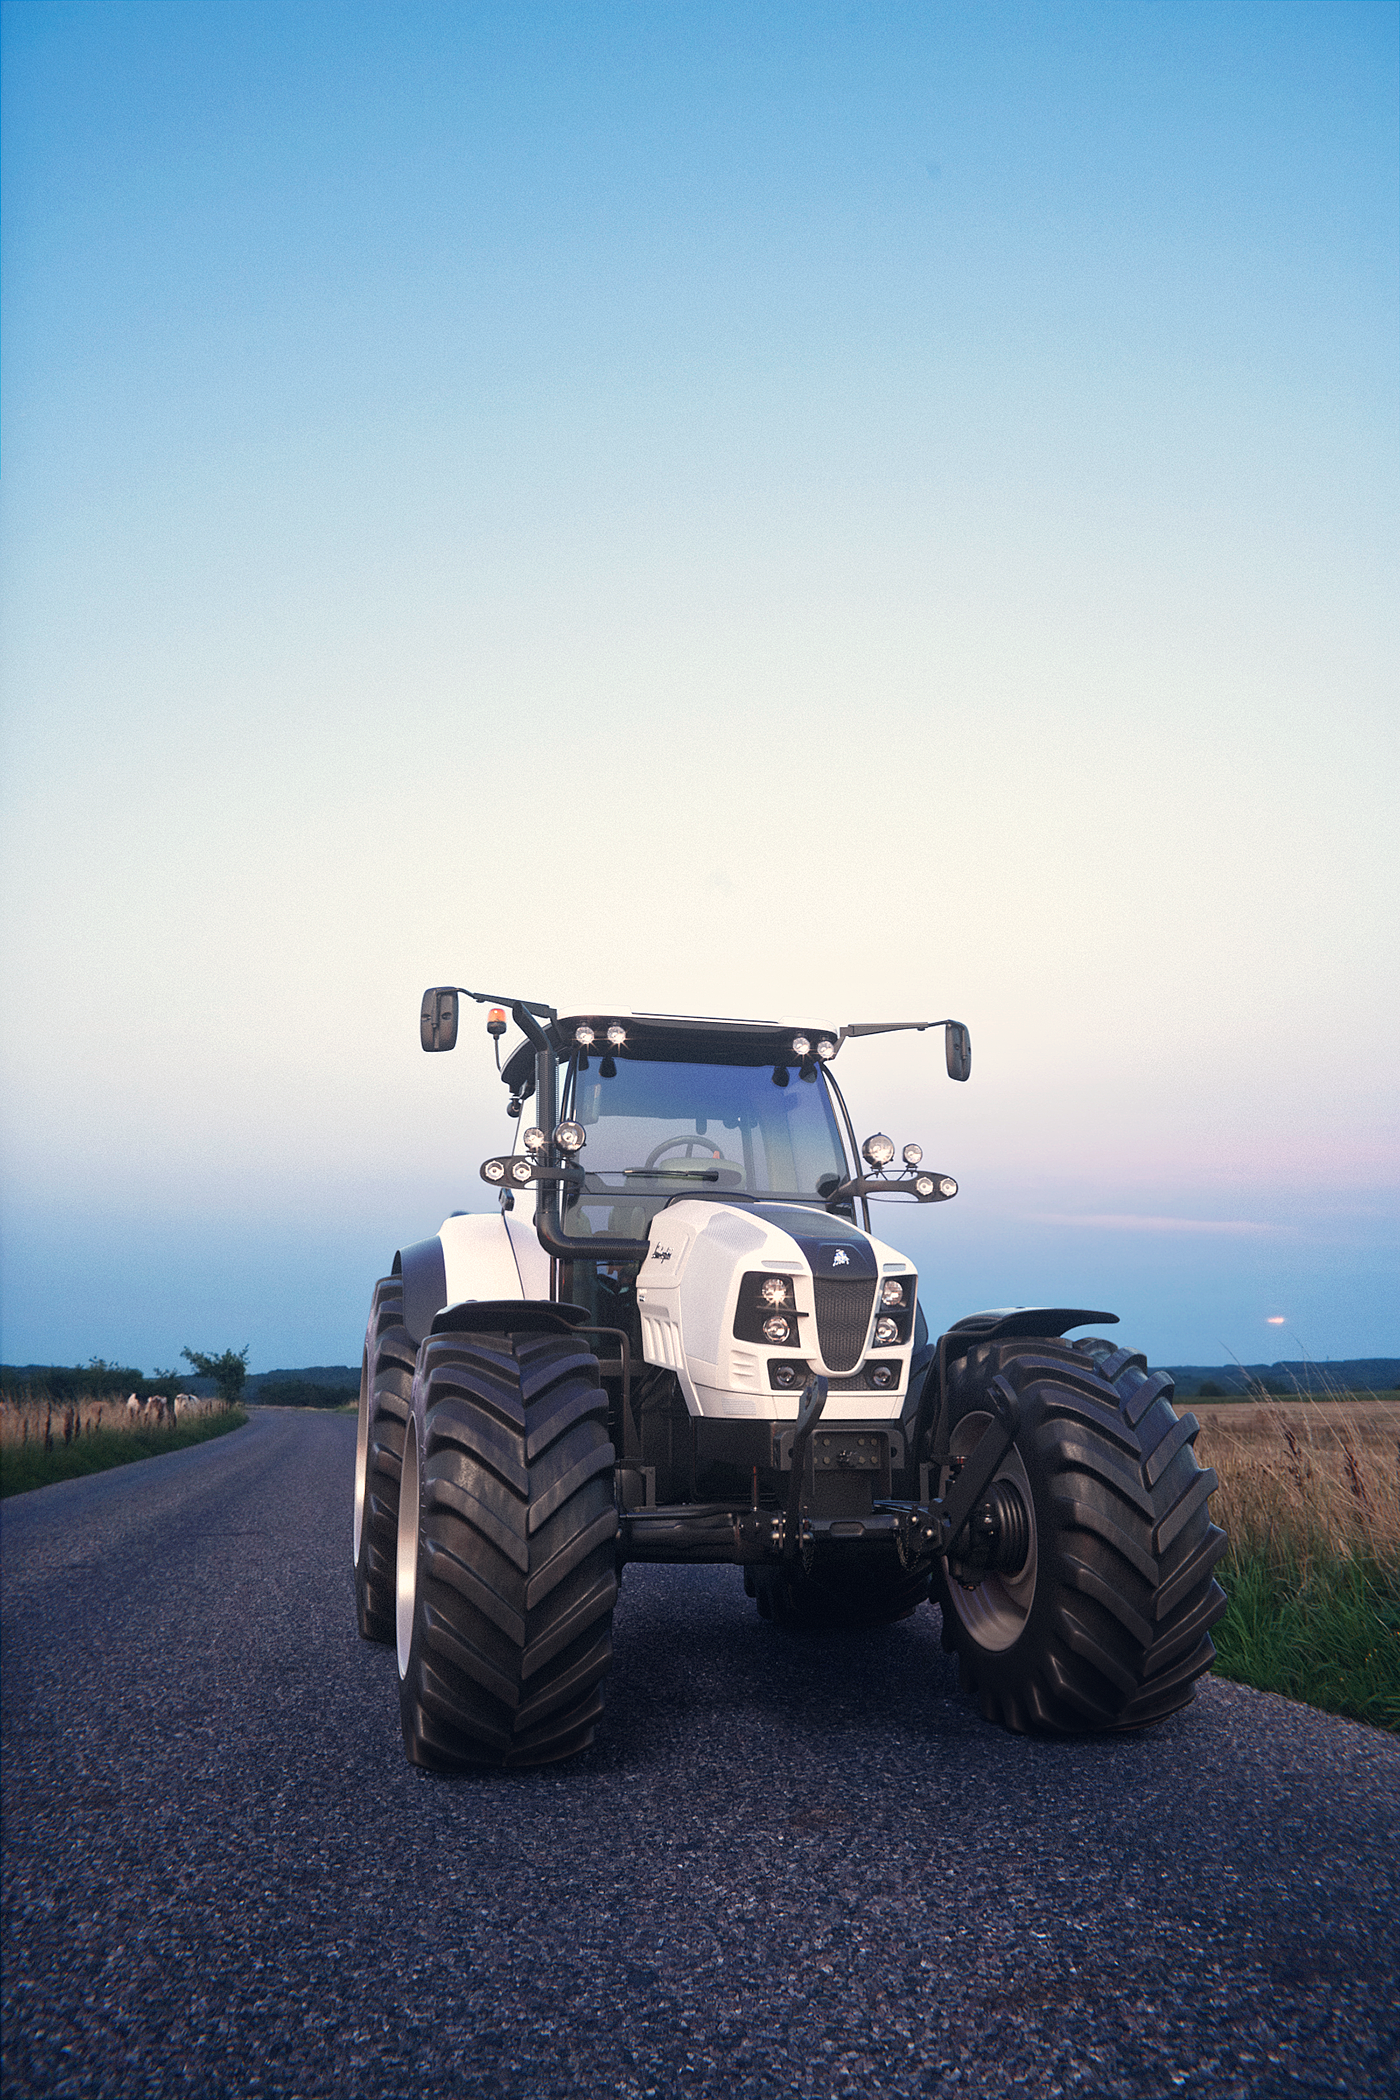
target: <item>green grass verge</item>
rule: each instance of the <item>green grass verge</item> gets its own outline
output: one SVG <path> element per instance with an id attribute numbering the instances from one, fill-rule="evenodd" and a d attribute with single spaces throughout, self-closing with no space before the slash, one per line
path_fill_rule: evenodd
<path id="1" fill-rule="evenodd" d="M 1400 1567 L 1365 1560 L 1314 1562 L 1305 1579 L 1295 1566 L 1273 1566 L 1262 1556 L 1235 1559 L 1233 1555 L 1219 1572 L 1230 1601 L 1230 1609 L 1214 1630 L 1217 1675 L 1382 1728 L 1400 1732 Z"/>
<path id="2" fill-rule="evenodd" d="M 246 1423 L 249 1416 L 239 1407 L 227 1413 L 171 1428 L 124 1431 L 100 1431 L 77 1438 L 67 1446 L 58 1441 L 48 1454 L 36 1445 L 0 1448 L 0 1498 L 194 1446 L 230 1432 Z"/>

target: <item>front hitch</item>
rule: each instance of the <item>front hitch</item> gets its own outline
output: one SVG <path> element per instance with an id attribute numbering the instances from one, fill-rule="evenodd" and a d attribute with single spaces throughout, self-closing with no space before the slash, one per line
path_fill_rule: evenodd
<path id="1" fill-rule="evenodd" d="M 783 1538 L 783 1558 L 789 1561 L 796 1560 L 801 1553 L 803 1528 L 801 1506 L 807 1459 L 814 1430 L 826 1404 L 829 1389 L 826 1377 L 812 1374 L 803 1389 L 800 1399 L 791 1452 L 791 1470 Z"/>

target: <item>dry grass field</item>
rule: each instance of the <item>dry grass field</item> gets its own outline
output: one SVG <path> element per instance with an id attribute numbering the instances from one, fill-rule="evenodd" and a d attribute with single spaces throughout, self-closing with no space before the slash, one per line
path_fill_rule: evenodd
<path id="1" fill-rule="evenodd" d="M 1215 1406 L 1187 1403 L 1202 1426 L 1195 1448 L 1202 1464 L 1214 1467 L 1221 1481 L 1212 1512 L 1230 1536 L 1232 1556 L 1260 1555 L 1275 1565 L 1290 1564 L 1305 1574 L 1313 1562 L 1364 1559 L 1400 1564 L 1400 1400 L 1357 1396 L 1327 1401 L 1269 1400 Z"/>
<path id="2" fill-rule="evenodd" d="M 177 1394 L 169 1401 L 154 1398 L 133 1406 L 122 1396 L 82 1397 L 57 1402 L 46 1394 L 25 1390 L 0 1397 L 0 1497 L 179 1449 L 239 1426 L 247 1419 L 242 1409 L 221 1400 Z"/>
<path id="3" fill-rule="evenodd" d="M 0 1449 L 52 1449 L 98 1433 L 147 1431 L 214 1415 L 227 1406 L 223 1401 L 179 1393 L 170 1401 L 154 1398 L 132 1406 L 126 1396 L 82 1397 L 67 1401 L 56 1401 L 46 1394 L 25 1391 L 0 1398 Z"/>
<path id="4" fill-rule="evenodd" d="M 1230 1610 L 1215 1630 L 1219 1674 L 1390 1729 L 1400 1729 L 1400 1403 L 1387 1397 L 1353 1395 L 1323 1400 L 1274 1400 L 1191 1407 L 1202 1427 L 1195 1447 L 1203 1464 L 1214 1467 L 1221 1483 L 1211 1508 L 1231 1541 L 1219 1572 L 1230 1598 Z"/>

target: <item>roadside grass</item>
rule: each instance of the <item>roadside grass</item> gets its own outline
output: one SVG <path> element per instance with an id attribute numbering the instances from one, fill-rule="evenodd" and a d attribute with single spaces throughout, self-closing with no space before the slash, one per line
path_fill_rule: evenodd
<path id="1" fill-rule="evenodd" d="M 1201 1429 L 1197 1454 L 1220 1475 L 1212 1512 L 1229 1535 L 1229 1550 L 1218 1571 L 1231 1607 L 1215 1629 L 1216 1674 L 1382 1728 L 1400 1732 L 1400 1408 L 1392 1400 L 1360 1395 L 1346 1404 L 1324 1399 L 1302 1407 L 1261 1395 L 1254 1407 L 1231 1408 L 1228 1422 L 1216 1415 Z"/>
<path id="2" fill-rule="evenodd" d="M 43 1439 L 0 1443 L 0 1499 L 61 1481 L 91 1474 L 197 1445 L 244 1425 L 249 1417 L 241 1407 L 233 1407 L 199 1415 L 168 1427 L 96 1428 L 74 1436 L 67 1442 L 55 1437 L 47 1449 Z"/>

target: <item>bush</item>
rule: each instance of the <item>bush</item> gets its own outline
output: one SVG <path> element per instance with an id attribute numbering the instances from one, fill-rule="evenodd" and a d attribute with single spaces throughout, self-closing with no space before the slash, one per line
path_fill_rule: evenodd
<path id="1" fill-rule="evenodd" d="M 227 1348 L 220 1356 L 215 1357 L 185 1348 L 181 1353 L 198 1374 L 213 1381 L 220 1398 L 230 1405 L 235 1404 L 241 1395 L 245 1381 L 250 1345 L 246 1345 L 240 1353 Z"/>

